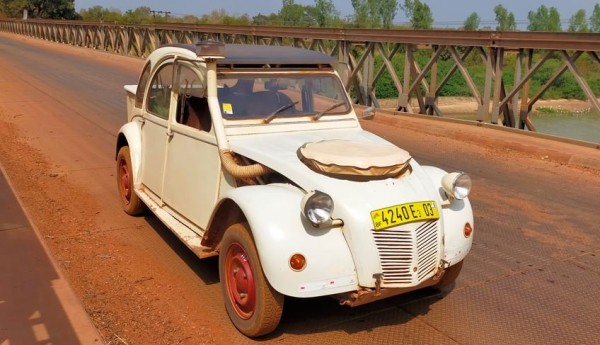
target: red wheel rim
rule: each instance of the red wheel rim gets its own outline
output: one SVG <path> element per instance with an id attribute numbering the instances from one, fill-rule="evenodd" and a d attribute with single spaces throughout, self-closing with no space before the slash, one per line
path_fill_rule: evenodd
<path id="1" fill-rule="evenodd" d="M 124 201 L 128 204 L 131 199 L 131 192 L 132 194 L 129 168 L 126 161 L 122 158 L 119 163 L 119 185 L 120 193 Z"/>
<path id="2" fill-rule="evenodd" d="M 255 281 L 252 268 L 247 254 L 242 246 L 238 243 L 232 243 L 227 250 L 225 261 L 225 283 L 229 298 L 235 310 L 239 317 L 246 320 L 252 317 L 254 313 L 256 302 L 256 294 Z"/>

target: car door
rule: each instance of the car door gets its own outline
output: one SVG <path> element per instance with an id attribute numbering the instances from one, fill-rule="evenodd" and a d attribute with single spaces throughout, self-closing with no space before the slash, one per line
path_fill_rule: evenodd
<path id="1" fill-rule="evenodd" d="M 217 145 L 206 95 L 206 82 L 201 71 L 203 67 L 189 62 L 179 61 L 175 65 L 175 79 L 173 93 L 176 106 L 170 120 L 171 133 L 167 145 L 167 155 L 165 168 L 164 191 L 163 200 L 175 217 L 181 217 L 202 229 L 206 228 L 217 200 L 218 187 L 221 176 L 221 167 Z"/>
<path id="2" fill-rule="evenodd" d="M 144 119 L 142 126 L 142 160 L 141 169 L 142 183 L 148 195 L 154 199 L 157 203 L 162 204 L 164 172 L 164 168 L 166 157 L 166 147 L 168 138 L 167 134 L 169 113 L 172 106 L 172 97 L 173 61 L 164 61 L 155 72 L 147 89 L 145 101 L 145 110 L 143 115 Z"/>

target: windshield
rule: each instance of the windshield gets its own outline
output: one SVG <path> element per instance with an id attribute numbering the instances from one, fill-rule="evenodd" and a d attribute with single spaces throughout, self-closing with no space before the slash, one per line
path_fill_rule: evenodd
<path id="1" fill-rule="evenodd" d="M 218 75 L 218 95 L 223 117 L 227 119 L 247 119 L 251 118 L 262 119 L 267 123 L 275 118 L 285 117 L 312 116 L 317 121 L 322 115 L 335 114 L 347 114 L 351 108 L 340 81 L 334 74 L 317 74 L 313 73 L 299 74 L 232 74 L 228 73 Z"/>

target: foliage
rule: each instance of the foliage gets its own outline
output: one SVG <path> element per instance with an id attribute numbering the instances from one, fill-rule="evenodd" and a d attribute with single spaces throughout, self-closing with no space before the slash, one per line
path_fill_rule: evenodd
<path id="1" fill-rule="evenodd" d="M 339 21 L 339 13 L 336 9 L 334 4 L 332 0 L 315 0 L 315 6 L 314 4 L 315 11 L 315 15 L 317 23 L 319 27 L 328 27 L 332 26 L 337 21 Z"/>
<path id="2" fill-rule="evenodd" d="M 472 12 L 467 18 L 464 23 L 463 25 L 463 29 L 467 31 L 474 31 L 478 30 L 480 23 L 480 19 L 479 15 L 475 12 Z"/>
<path id="3" fill-rule="evenodd" d="M 531 31 L 537 31 L 558 32 L 562 31 L 560 17 L 560 15 L 556 7 L 551 7 L 549 10 L 545 5 L 541 5 L 536 11 L 529 11 L 528 16 L 529 21 L 528 30 Z"/>
<path id="4" fill-rule="evenodd" d="M 277 14 L 271 13 L 271 14 L 267 16 L 268 15 L 259 14 L 253 17 L 252 20 L 252 25 L 262 26 L 275 25 L 281 25 L 280 21 L 279 23 L 279 18 Z"/>
<path id="5" fill-rule="evenodd" d="M 128 23 L 135 24 L 144 24 L 151 23 L 153 17 L 151 8 L 146 6 L 136 8 L 135 10 L 129 10 L 125 12 L 123 16 L 123 20 Z"/>
<path id="6" fill-rule="evenodd" d="M 513 13 L 508 11 L 503 5 L 498 5 L 494 7 L 495 18 L 498 25 L 495 30 L 504 31 L 512 31 L 516 30 L 516 21 Z"/>
<path id="7" fill-rule="evenodd" d="M 80 13 L 81 18 L 86 21 L 116 22 L 121 21 L 122 15 L 121 11 L 117 9 L 111 9 L 105 8 L 101 6 L 95 6 L 90 8 L 81 10 Z"/>
<path id="8" fill-rule="evenodd" d="M 317 19 L 315 15 L 314 7 L 310 6 L 305 6 L 298 4 L 296 4 L 294 0 L 282 0 L 282 7 L 279 12 L 280 22 L 285 26 L 298 26 L 305 27 L 316 26 L 317 22 Z"/>
<path id="9" fill-rule="evenodd" d="M 392 26 L 393 20 L 397 13 L 398 5 L 397 0 L 350 0 L 354 9 L 354 17 L 353 15 L 354 24 L 358 27 L 376 28 L 380 27 L 389 28 Z"/>
<path id="10" fill-rule="evenodd" d="M 591 17 L 589 18 L 590 22 L 590 27 L 591 31 L 596 32 L 600 32 L 600 4 L 596 4 L 594 7 Z"/>
<path id="11" fill-rule="evenodd" d="M 219 10 L 213 10 L 210 14 L 204 15 L 200 18 L 195 21 L 199 24 L 213 24 L 236 25 L 251 25 L 251 19 L 246 15 L 239 17 L 229 15 L 225 10 L 221 9 Z M 158 21 L 162 21 L 162 18 L 156 18 L 152 20 Z M 188 21 L 192 19 L 191 17 L 186 18 Z"/>
<path id="12" fill-rule="evenodd" d="M 28 17 L 32 18 L 53 19 L 78 19 L 80 18 L 78 14 L 75 10 L 74 0 L 1 0 L 0 5 L 0 11 L 11 17 L 21 17 L 24 9 L 28 10 Z"/>
<path id="13" fill-rule="evenodd" d="M 570 72 L 566 72 L 554 82 L 548 90 L 542 95 L 542 99 L 586 99 L 585 95 L 577 81 Z M 531 85 L 530 96 L 536 94 L 564 64 L 559 54 L 551 57 L 535 72 L 530 80 Z M 579 58 L 576 63 L 578 69 L 596 95 L 600 95 L 600 71 L 597 67 L 597 63 L 590 55 L 584 55 Z M 472 97 L 472 93 L 461 73 L 457 70 L 449 79 L 445 86 L 440 91 L 439 96 L 447 96 Z M 463 61 L 479 92 L 483 94 L 485 79 L 485 67 L 477 54 L 473 53 Z M 389 74 L 386 69 L 379 79 L 375 87 L 376 96 L 381 99 L 398 97 L 398 93 Z M 506 54 L 503 75 L 503 80 L 506 87 L 509 91 L 515 83 L 515 74 L 514 67 L 517 61 L 517 54 Z M 438 64 L 438 70 L 437 79 L 439 83 L 454 66 L 453 59 L 443 60 L 439 59 Z M 405 55 L 398 53 L 391 60 L 396 73 L 401 81 L 403 80 L 404 65 Z M 415 51 L 414 56 L 419 66 L 424 66 L 432 56 L 433 51 L 424 49 Z M 383 62 L 380 56 L 375 56 L 375 71 L 378 71 Z M 534 54 L 534 62 L 539 59 L 542 53 Z M 431 77 L 427 74 L 426 79 Z"/>
<path id="14" fill-rule="evenodd" d="M 403 5 L 401 6 L 404 11 L 406 15 L 410 20 L 411 24 L 414 29 L 431 29 L 433 22 L 433 18 L 431 10 L 427 4 L 423 3 L 419 0 L 405 0 Z"/>
<path id="15" fill-rule="evenodd" d="M 589 27 L 587 21 L 586 11 L 584 9 L 580 9 L 570 18 L 569 23 L 568 31 L 571 32 L 589 32 Z"/>
<path id="16" fill-rule="evenodd" d="M 397 13 L 398 8 L 398 4 L 397 0 L 379 0 L 379 6 L 378 10 L 381 18 L 382 23 L 382 27 L 387 29 L 392 27 L 393 21 Z"/>

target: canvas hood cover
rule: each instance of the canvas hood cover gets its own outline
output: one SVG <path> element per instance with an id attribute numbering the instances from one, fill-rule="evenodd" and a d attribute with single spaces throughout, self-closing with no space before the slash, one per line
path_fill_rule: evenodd
<path id="1" fill-rule="evenodd" d="M 411 157 L 409 153 L 391 144 L 345 140 L 327 140 L 303 144 L 299 149 L 297 154 L 304 164 L 314 171 L 331 177 L 362 181 L 397 177 L 406 173 Z"/>

